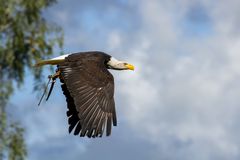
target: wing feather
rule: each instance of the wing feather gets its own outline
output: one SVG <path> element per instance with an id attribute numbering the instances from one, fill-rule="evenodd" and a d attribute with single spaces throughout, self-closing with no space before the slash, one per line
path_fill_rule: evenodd
<path id="1" fill-rule="evenodd" d="M 80 132 L 82 128 L 82 126 L 80 122 L 79 121 L 74 132 L 74 135 L 78 135 Z"/>
<path id="2" fill-rule="evenodd" d="M 60 70 L 64 85 L 62 87 L 64 93 L 68 104 L 68 108 L 67 115 L 69 119 L 69 134 L 75 127 L 74 135 L 86 136 L 91 137 L 102 137 L 103 133 L 106 127 L 106 135 L 109 136 L 111 132 L 112 125 L 116 126 L 117 124 L 116 114 L 114 100 L 113 96 L 114 92 L 114 82 L 113 77 L 104 66 L 99 65 L 104 63 L 100 57 L 101 62 L 99 61 L 99 57 L 85 56 L 85 57 L 81 54 L 78 55 L 74 54 L 66 57 L 64 62 L 58 65 Z"/>
<path id="3" fill-rule="evenodd" d="M 106 135 L 109 136 L 111 133 L 112 119 L 112 113 L 107 113 L 107 131 Z"/>

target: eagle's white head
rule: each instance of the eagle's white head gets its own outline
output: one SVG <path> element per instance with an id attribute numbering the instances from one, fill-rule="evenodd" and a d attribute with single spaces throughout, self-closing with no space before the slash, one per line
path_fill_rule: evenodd
<path id="1" fill-rule="evenodd" d="M 109 69 L 120 70 L 134 70 L 134 66 L 126 62 L 122 61 L 120 61 L 116 59 L 113 57 L 111 57 L 109 61 L 107 63 Z"/>

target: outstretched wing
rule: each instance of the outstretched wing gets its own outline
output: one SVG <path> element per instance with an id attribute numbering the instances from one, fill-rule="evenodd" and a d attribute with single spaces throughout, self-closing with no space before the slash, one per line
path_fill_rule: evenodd
<path id="1" fill-rule="evenodd" d="M 69 118 L 69 133 L 75 128 L 74 134 L 82 136 L 95 137 L 102 136 L 105 128 L 106 128 L 106 134 L 108 137 L 111 133 L 112 123 L 115 127 L 117 124 L 116 114 L 114 100 L 114 81 L 113 77 L 109 71 L 104 67 L 100 65 L 105 63 L 98 57 L 82 57 L 78 60 L 78 55 L 71 55 L 66 58 L 64 62 L 59 65 L 64 84 L 62 85 L 62 89 L 66 97 L 68 105 L 68 110 L 67 114 Z"/>

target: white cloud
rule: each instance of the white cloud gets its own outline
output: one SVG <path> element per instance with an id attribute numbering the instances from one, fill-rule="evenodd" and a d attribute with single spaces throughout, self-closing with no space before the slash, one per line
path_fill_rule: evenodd
<path id="1" fill-rule="evenodd" d="M 122 42 L 121 41 L 121 37 L 119 32 L 117 31 L 111 31 L 113 32 L 109 33 L 108 42 L 109 50 L 111 50 L 119 48 Z"/>
<path id="2" fill-rule="evenodd" d="M 166 4 L 158 1 L 151 1 L 146 4 L 143 0 L 140 9 L 144 17 L 139 34 L 146 39 L 150 45 L 147 49 L 142 49 L 135 46 L 128 51 L 130 52 L 134 51 L 140 53 L 140 55 L 132 55 L 131 59 L 136 59 L 136 66 L 140 68 L 135 73 L 135 75 L 129 74 L 122 79 L 122 86 L 121 91 L 128 103 L 125 112 L 131 125 L 136 131 L 141 133 L 140 137 L 150 140 L 161 148 L 168 147 L 173 147 L 179 157 L 186 159 L 202 159 L 198 154 L 204 154 L 204 159 L 210 159 L 218 157 L 225 159 L 234 159 L 240 155 L 240 148 L 239 141 L 233 138 L 239 134 L 239 130 L 229 130 L 228 128 L 239 123 L 239 118 L 235 113 L 239 111 L 238 107 L 240 104 L 239 100 L 240 93 L 237 88 L 240 86 L 237 80 L 239 76 L 239 38 L 231 34 L 237 24 L 235 19 L 230 19 L 230 23 L 233 27 L 224 26 L 221 17 L 224 17 L 224 12 L 229 11 L 229 8 L 223 7 L 225 3 L 216 4 L 213 13 L 210 9 L 210 6 L 206 6 L 206 11 L 209 16 L 214 18 L 213 22 L 214 34 L 198 39 L 191 37 L 185 37 L 182 28 L 176 24 L 186 13 L 186 8 L 178 8 L 177 12 L 179 15 L 175 16 L 173 9 L 177 8 L 176 4 L 170 2 Z M 175 143 L 169 145 L 167 141 L 172 142 L 176 140 L 182 145 L 189 141 L 191 142 L 188 148 L 179 148 Z M 167 159 L 175 159 L 174 156 L 168 153 L 164 153 Z M 195 153 L 189 158 L 185 154 L 189 152 Z M 134 44 L 142 44 L 141 39 Z M 218 4 L 222 13 L 218 12 Z M 227 27 L 228 33 L 224 32 Z M 137 56 L 144 57 L 142 60 Z M 183 152 L 185 157 L 181 157 Z M 163 64 L 161 59 L 164 59 Z"/>

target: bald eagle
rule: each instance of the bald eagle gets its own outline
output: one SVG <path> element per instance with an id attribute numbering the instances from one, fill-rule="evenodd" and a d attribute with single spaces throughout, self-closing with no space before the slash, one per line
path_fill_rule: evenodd
<path id="1" fill-rule="evenodd" d="M 47 98 L 48 99 L 51 93 L 54 84 L 56 79 L 59 78 L 61 83 L 61 87 L 64 95 L 65 95 L 68 109 L 67 114 L 68 118 L 69 130 L 70 134 L 74 129 L 74 135 L 80 135 L 81 137 L 88 136 L 89 138 L 93 137 L 102 137 L 102 136 L 106 128 L 106 136 L 110 136 L 111 132 L 112 125 L 115 126 L 117 125 L 117 121 L 114 98 L 114 79 L 112 75 L 107 69 L 122 70 L 134 70 L 134 66 L 126 62 L 120 61 L 107 54 L 103 52 L 95 51 L 90 51 L 88 52 L 82 52 L 65 55 L 60 56 L 52 59 L 46 60 L 41 61 L 36 64 L 37 67 L 44 65 L 57 65 L 57 69 L 55 74 L 49 77 L 52 81 L 52 85 L 50 88 Z"/>

